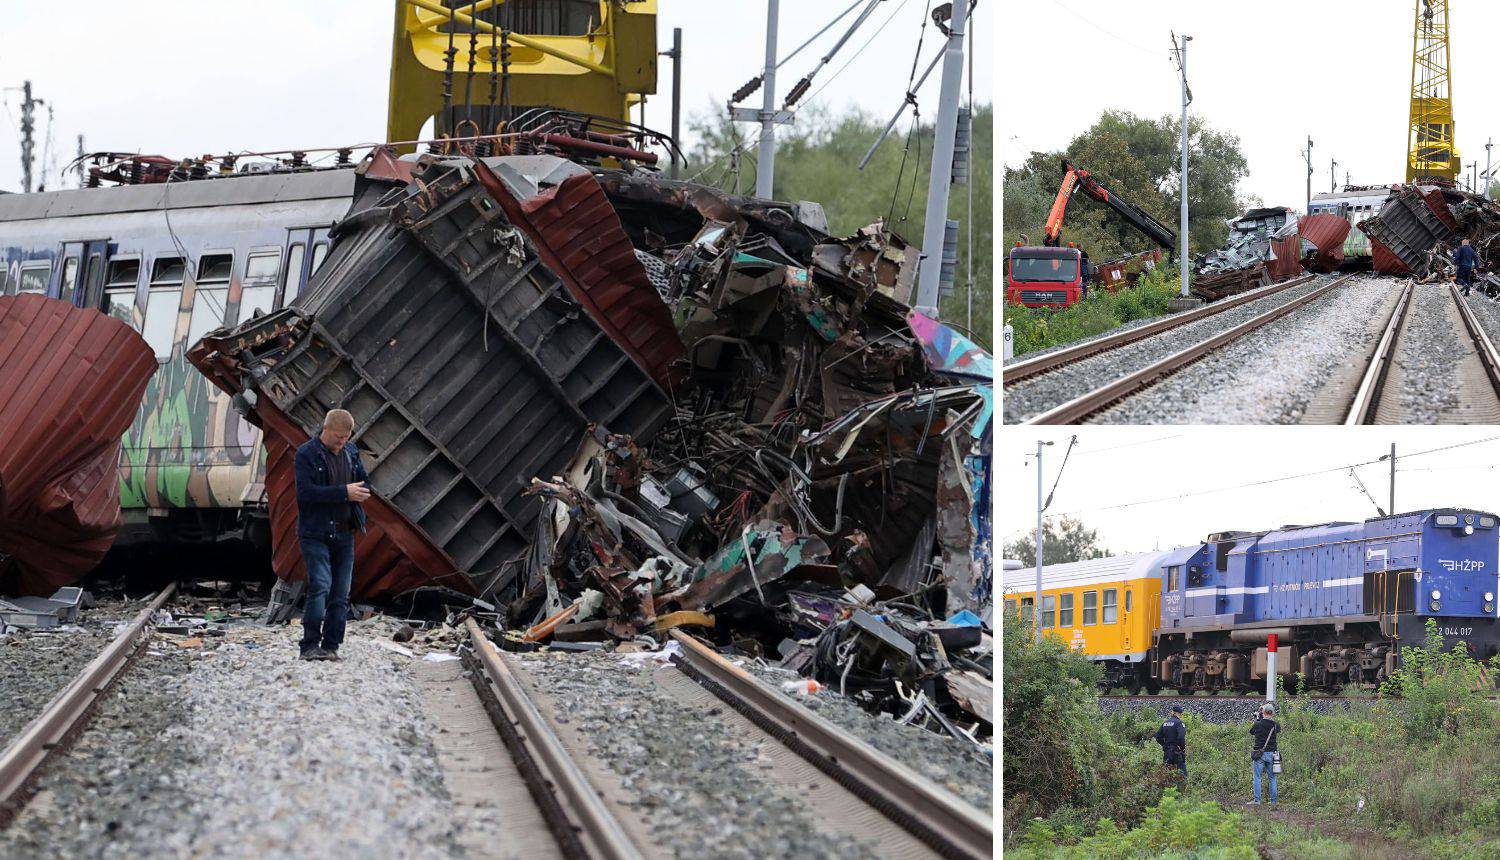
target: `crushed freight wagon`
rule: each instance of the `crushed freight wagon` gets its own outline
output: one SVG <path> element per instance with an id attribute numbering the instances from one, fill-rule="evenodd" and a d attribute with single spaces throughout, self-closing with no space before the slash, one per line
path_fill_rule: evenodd
<path id="1" fill-rule="evenodd" d="M 957 332 L 906 307 L 918 253 L 879 222 L 845 238 L 830 235 L 816 207 L 742 198 L 642 171 L 590 170 L 554 157 L 422 158 L 403 171 L 378 169 L 379 155 L 364 166 L 354 205 L 316 282 L 292 307 L 204 337 L 189 358 L 267 429 L 275 569 L 286 580 L 301 575 L 295 547 L 289 448 L 312 436 L 328 407 L 350 408 L 371 476 L 370 534 L 357 537 L 356 592 L 373 601 L 436 585 L 486 601 L 516 648 L 544 642 L 591 648 L 687 625 L 868 697 L 877 707 L 907 712 L 912 690 L 941 718 L 988 724 L 991 583 L 989 499 L 993 366 L 989 355 Z"/>
<path id="2" fill-rule="evenodd" d="M 1500 291 L 1500 279 L 1491 273 L 1496 254 L 1500 254 L 1500 205 L 1479 195 L 1452 188 L 1406 186 L 1397 188 L 1377 214 L 1358 225 L 1371 239 L 1376 271 L 1393 274 L 1410 274 L 1422 280 L 1451 275 L 1453 253 L 1463 239 L 1468 239 L 1477 252 L 1486 292 Z"/>
<path id="3" fill-rule="evenodd" d="M 157 363 L 149 345 L 127 325 L 111 316 L 32 293 L 0 298 L 0 595 L 46 597 L 88 573 L 104 557 L 121 525 L 119 465 L 121 439 L 135 414 Z"/>

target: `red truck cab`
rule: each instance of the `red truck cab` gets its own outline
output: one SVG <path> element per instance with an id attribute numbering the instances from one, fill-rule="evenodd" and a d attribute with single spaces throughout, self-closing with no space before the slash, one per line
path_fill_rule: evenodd
<path id="1" fill-rule="evenodd" d="M 1012 249 L 1009 255 L 1006 278 L 1006 297 L 1009 302 L 1029 307 L 1066 308 L 1080 301 L 1083 293 L 1083 282 L 1080 250 L 1073 247 L 1019 246 Z"/>

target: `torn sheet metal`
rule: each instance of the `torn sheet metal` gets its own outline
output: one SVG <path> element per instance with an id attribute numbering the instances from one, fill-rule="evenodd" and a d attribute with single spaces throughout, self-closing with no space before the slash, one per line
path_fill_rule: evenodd
<path id="1" fill-rule="evenodd" d="M 763 521 L 744 528 L 738 540 L 731 541 L 687 575 L 685 584 L 658 597 L 657 602 L 664 610 L 713 608 L 735 597 L 749 593 L 763 597 L 765 587 L 802 564 L 819 562 L 828 557 L 829 547 L 818 536 L 799 536 L 794 528 L 784 523 Z"/>
<path id="2" fill-rule="evenodd" d="M 1359 223 L 1358 227 L 1371 238 L 1419 277 L 1425 276 L 1432 264 L 1428 254 L 1435 248 L 1457 245 L 1458 235 L 1450 224 L 1454 223 L 1440 195 L 1435 198 L 1416 187 L 1404 187 L 1392 194 L 1377 214 Z M 1440 210 L 1447 217 L 1439 217 Z"/>
<path id="3" fill-rule="evenodd" d="M 1352 227 L 1348 219 L 1337 214 L 1321 213 L 1302 217 L 1297 224 L 1298 232 L 1306 250 L 1305 262 L 1308 268 L 1313 272 L 1326 273 L 1335 271 L 1343 264 L 1345 257 L 1344 245 Z"/>
<path id="4" fill-rule="evenodd" d="M 0 594 L 46 596 L 82 577 L 102 560 L 121 525 L 120 498 L 120 441 L 135 415 L 157 363 L 149 344 L 127 325 L 111 316 L 35 294 L 0 297 Z"/>

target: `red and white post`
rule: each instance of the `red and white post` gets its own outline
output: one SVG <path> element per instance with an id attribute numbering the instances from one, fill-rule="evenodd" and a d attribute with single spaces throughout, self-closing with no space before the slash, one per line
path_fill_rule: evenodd
<path id="1" fill-rule="evenodd" d="M 1276 667 L 1278 640 L 1277 634 L 1269 633 L 1267 643 L 1267 666 L 1266 699 L 1268 703 L 1273 703 L 1275 699 L 1276 685 Z"/>

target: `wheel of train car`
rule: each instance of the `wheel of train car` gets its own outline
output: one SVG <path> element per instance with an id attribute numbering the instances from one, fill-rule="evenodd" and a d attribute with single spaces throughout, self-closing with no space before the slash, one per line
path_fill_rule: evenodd
<path id="1" fill-rule="evenodd" d="M 1142 689 L 1142 683 L 1139 676 L 1133 676 L 1126 686 L 1126 689 L 1129 694 L 1133 696 L 1139 695 Z"/>
<path id="2" fill-rule="evenodd" d="M 1154 678 L 1148 678 L 1145 684 L 1146 691 L 1152 695 L 1156 695 L 1160 693 L 1162 686 L 1160 682 Z"/>

